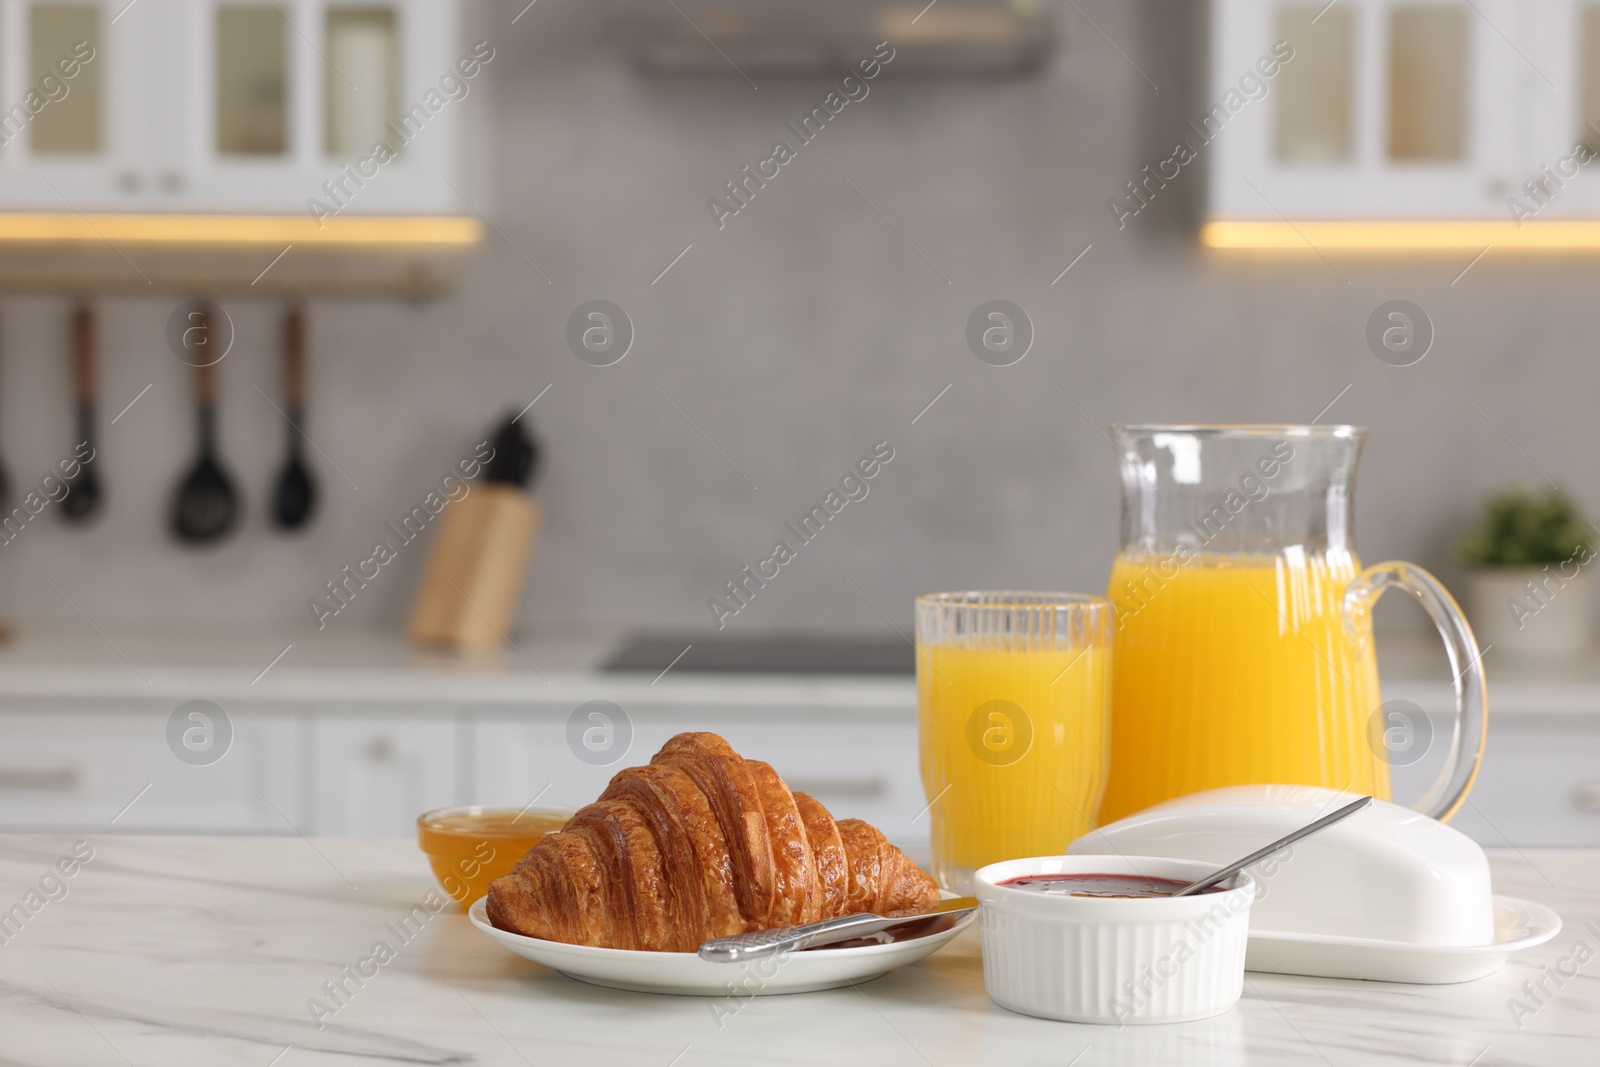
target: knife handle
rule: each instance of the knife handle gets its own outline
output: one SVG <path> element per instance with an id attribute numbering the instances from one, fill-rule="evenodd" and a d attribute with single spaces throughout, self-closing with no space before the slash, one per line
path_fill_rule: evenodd
<path id="1" fill-rule="evenodd" d="M 852 915 L 799 926 L 756 931 L 705 941 L 699 947 L 698 956 L 709 961 L 728 963 L 761 959 L 786 950 L 794 950 L 820 944 L 825 944 L 877 932 L 904 920 L 887 918 L 871 913 L 859 913 Z"/>

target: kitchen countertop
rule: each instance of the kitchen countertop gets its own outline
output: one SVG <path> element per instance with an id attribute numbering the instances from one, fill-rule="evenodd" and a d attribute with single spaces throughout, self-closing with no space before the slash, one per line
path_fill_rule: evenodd
<path id="1" fill-rule="evenodd" d="M 859 675 L 703 674 L 669 670 L 662 675 L 602 673 L 597 667 L 621 636 L 620 632 L 547 631 L 519 637 L 515 644 L 469 656 L 418 648 L 395 631 L 354 624 L 318 632 L 312 627 L 176 629 L 118 624 L 72 623 L 27 624 L 0 651 L 0 693 L 11 699 L 112 701 L 189 699 L 200 693 L 210 699 L 291 702 L 367 701 L 400 711 L 408 706 L 549 703 L 572 706 L 599 697 L 623 704 L 782 708 L 844 708 L 910 715 L 915 711 L 914 682 L 908 677 Z M 1512 658 L 1491 648 L 1482 657 L 1489 680 L 1492 714 L 1600 717 L 1600 650 L 1574 659 L 1550 662 Z M 1454 706 L 1443 649 L 1431 636 L 1400 635 L 1378 639 L 1385 699 L 1408 699 L 1437 714 Z"/>
<path id="2" fill-rule="evenodd" d="M 1411 986 L 1249 973 L 1243 1000 L 1224 1016 L 1192 1023 L 1119 1029 L 1048 1022 L 1015 1015 L 990 1003 L 983 991 L 978 936 L 970 930 L 934 957 L 854 989 L 727 1002 L 625 993 L 584 985 L 514 956 L 478 932 L 452 907 L 440 913 L 318 1030 L 307 1004 L 342 967 L 372 954 L 375 941 L 399 942 L 386 927 L 435 889 L 422 857 L 409 842 L 287 838 L 90 837 L 93 856 L 23 927 L 0 944 L 0 1060 L 12 1065 L 95 1064 L 307 1067 L 314 1064 L 566 1064 L 686 1067 L 708 1064 L 1055 1064 L 1335 1065 L 1355 1064 L 1566 1065 L 1590 1062 L 1600 1038 L 1600 962 L 1588 962 L 1535 1014 L 1514 1022 L 1507 1001 L 1578 946 L 1600 943 L 1600 874 L 1600 850 L 1491 852 L 1496 892 L 1537 899 L 1560 910 L 1566 926 L 1553 941 L 1518 956 L 1494 977 L 1456 986 Z M 0 836 L 0 911 L 17 904 L 77 839 L 53 836 Z"/>
<path id="3" fill-rule="evenodd" d="M 598 668 L 620 634 L 547 633 L 467 656 L 413 645 L 400 633 L 374 627 L 255 629 L 218 627 L 208 631 L 60 624 L 22 627 L 12 641 L 0 647 L 0 693 L 10 700 L 179 701 L 199 696 L 218 701 L 288 702 L 312 706 L 334 702 L 365 702 L 396 711 L 411 707 L 547 703 L 570 706 L 598 697 L 622 704 L 759 707 L 765 709 L 843 707 L 901 713 L 914 709 L 914 683 L 909 677 L 820 675 L 651 673 L 604 674 Z"/>

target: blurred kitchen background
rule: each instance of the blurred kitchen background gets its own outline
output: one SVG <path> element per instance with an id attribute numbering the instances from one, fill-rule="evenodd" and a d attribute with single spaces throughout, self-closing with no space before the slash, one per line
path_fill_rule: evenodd
<path id="1" fill-rule="evenodd" d="M 401 0 L 361 4 L 0 1 L 0 87 L 9 108 L 50 72 L 55 42 L 92 36 L 97 56 L 27 124 L 66 139 L 50 153 L 19 132 L 1 149 L 0 448 L 17 500 L 74 447 L 73 309 L 91 300 L 98 342 L 96 471 L 105 497 L 92 523 L 68 526 L 53 503 L 0 549 L 0 612 L 14 632 L 0 668 L 0 824 L 17 828 L 100 825 L 134 797 L 115 829 L 401 834 L 423 808 L 460 799 L 588 801 L 611 771 L 567 753 L 573 709 L 601 698 L 630 716 L 634 762 L 683 723 L 720 728 L 765 759 L 780 745 L 802 766 L 790 779 L 911 839 L 925 834 L 909 677 L 823 673 L 792 685 L 775 676 L 593 671 L 628 634 L 711 635 L 715 598 L 881 441 L 894 450 L 869 487 L 724 626 L 724 637 L 796 632 L 893 649 L 910 630 L 912 597 L 938 588 L 1104 588 L 1118 529 L 1111 422 L 1350 422 L 1370 427 L 1356 509 L 1364 559 L 1408 558 L 1464 583 L 1458 545 L 1491 490 L 1558 483 L 1583 508 L 1600 508 L 1600 457 L 1586 444 L 1600 373 L 1591 351 L 1600 321 L 1600 180 L 1587 165 L 1536 202 L 1522 185 L 1560 167 L 1600 114 L 1600 5 L 1138 0 L 864 0 L 853 4 Z M 508 417 L 538 440 L 539 537 L 505 642 L 471 656 L 411 651 L 404 634 L 429 553 L 407 547 L 320 629 L 309 606 Z M 1496 731 L 1469 828 L 1488 844 L 1600 841 L 1600 671 L 1584 657 L 1498 663 L 1487 653 Z M 174 317 L 202 296 L 231 324 L 232 347 L 217 368 L 219 452 L 244 509 L 230 537 L 197 549 L 169 532 L 173 491 L 195 458 L 194 371 L 174 344 Z M 388 122 L 453 76 L 416 140 L 318 231 L 306 206 L 362 141 L 335 146 L 335 127 L 371 116 L 343 89 L 338 57 L 393 84 Z M 271 489 L 285 458 L 282 317 L 291 297 L 305 303 L 307 461 L 320 495 L 310 523 L 288 534 L 271 524 Z M 1444 708 L 1449 676 L 1415 605 L 1385 602 L 1380 622 L 1398 638 L 1385 694 Z M 216 702 L 232 721 L 231 763 L 181 765 L 163 739 L 169 712 L 188 699 Z M 995 298 L 1023 309 L 1035 340 L 1013 366 L 979 359 L 967 341 L 969 316 Z M 625 311 L 634 339 L 620 362 L 578 358 L 568 321 L 592 299 Z M 231 242 L 140 232 L 139 215 L 294 218 L 292 224 Z M 1368 320 L 1397 299 L 1421 309 L 1425 359 L 1378 355 Z M 883 39 L 895 52 L 804 147 L 793 131 Z M 340 224 L 400 215 L 455 222 L 398 245 L 324 240 Z M 798 151 L 734 216 L 711 211 L 782 139 Z M 19 215 L 59 215 L 62 237 L 27 230 Z M 1296 53 L 1269 77 L 1257 66 L 1286 38 Z M 1311 228 L 1332 220 L 1390 223 L 1362 231 Z M 98 117 L 51 119 L 94 98 Z M 1172 176 L 1178 140 L 1199 150 Z M 1518 230 L 1512 197 L 1538 216 Z"/>

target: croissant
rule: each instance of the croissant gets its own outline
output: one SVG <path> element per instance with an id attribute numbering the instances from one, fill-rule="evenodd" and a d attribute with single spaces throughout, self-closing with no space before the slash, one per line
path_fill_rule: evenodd
<path id="1" fill-rule="evenodd" d="M 793 793 L 767 763 L 740 758 L 723 738 L 713 733 L 683 733 L 669 740 L 648 765 L 619 771 L 597 802 L 578 811 L 562 830 L 543 839 L 488 890 L 487 915 L 496 928 L 546 940 L 607 948 L 691 952 L 709 938 L 810 922 L 865 911 L 886 915 L 912 915 L 930 910 L 940 899 L 936 884 L 875 828 L 858 820 L 835 821 L 823 805 L 805 793 Z"/>

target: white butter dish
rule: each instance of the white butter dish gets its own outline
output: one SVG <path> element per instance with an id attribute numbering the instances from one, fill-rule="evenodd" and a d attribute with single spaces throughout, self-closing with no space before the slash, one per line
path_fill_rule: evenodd
<path id="1" fill-rule="evenodd" d="M 1469 981 L 1495 974 L 1514 952 L 1549 941 L 1561 929 L 1561 919 L 1551 908 L 1529 901 L 1503 896 L 1492 897 L 1496 932 L 1492 943 L 1474 946 L 1429 946 L 1382 940 L 1250 930 L 1246 960 L 1246 970 L 1420 984 L 1445 984 Z"/>
<path id="2" fill-rule="evenodd" d="M 1448 983 L 1480 978 L 1498 969 L 1513 951 L 1542 943 L 1560 930 L 1560 918 L 1539 904 L 1492 896 L 1487 859 L 1480 846 L 1462 833 L 1410 809 L 1382 801 L 1250 869 L 1259 887 L 1251 913 L 1247 968 L 1287 973 L 1421 983 Z M 1139 854 L 1201 860 L 1222 866 L 1334 809 L 1349 793 L 1311 786 L 1251 785 L 1206 791 L 1166 802 L 1090 833 L 1073 843 L 1068 854 Z"/>

